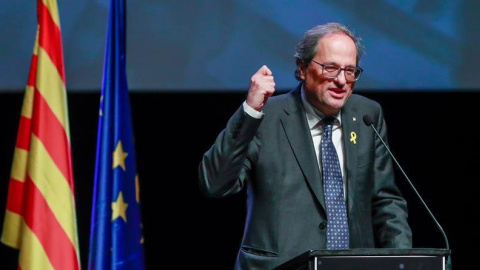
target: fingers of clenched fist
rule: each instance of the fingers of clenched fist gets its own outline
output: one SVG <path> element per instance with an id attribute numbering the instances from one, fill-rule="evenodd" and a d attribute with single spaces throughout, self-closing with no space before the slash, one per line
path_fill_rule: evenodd
<path id="1" fill-rule="evenodd" d="M 248 92 L 247 99 L 247 104 L 254 109 L 258 111 L 261 111 L 266 102 L 268 97 L 272 96 L 275 90 L 275 84 L 273 75 L 269 68 L 265 64 L 252 76 L 251 81 L 250 88 Z"/>

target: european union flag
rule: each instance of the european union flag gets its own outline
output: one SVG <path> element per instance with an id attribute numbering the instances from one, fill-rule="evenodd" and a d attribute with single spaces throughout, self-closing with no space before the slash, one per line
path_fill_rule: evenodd
<path id="1" fill-rule="evenodd" d="M 134 142 L 126 72 L 126 7 L 125 0 L 111 0 L 110 4 L 103 75 L 103 80 L 100 105 L 97 142 L 94 195 L 92 209 L 89 260 L 89 270 L 108 269 L 144 269 L 143 238 L 139 194 L 139 180 L 136 169 Z"/>

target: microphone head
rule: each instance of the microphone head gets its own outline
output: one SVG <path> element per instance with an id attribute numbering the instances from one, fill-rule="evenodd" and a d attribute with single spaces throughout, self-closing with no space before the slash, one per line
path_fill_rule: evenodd
<path id="1" fill-rule="evenodd" d="M 368 126 L 372 125 L 374 121 L 373 120 L 371 116 L 369 115 L 364 115 L 363 118 L 364 123 Z"/>

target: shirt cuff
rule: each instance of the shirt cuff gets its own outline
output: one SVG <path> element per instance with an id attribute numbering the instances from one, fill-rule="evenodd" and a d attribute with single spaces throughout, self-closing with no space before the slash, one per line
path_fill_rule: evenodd
<path id="1" fill-rule="evenodd" d="M 244 112 L 248 114 L 250 116 L 256 119 L 260 119 L 263 118 L 264 114 L 263 112 L 260 112 L 254 109 L 247 104 L 246 101 L 244 101 L 243 106 Z"/>

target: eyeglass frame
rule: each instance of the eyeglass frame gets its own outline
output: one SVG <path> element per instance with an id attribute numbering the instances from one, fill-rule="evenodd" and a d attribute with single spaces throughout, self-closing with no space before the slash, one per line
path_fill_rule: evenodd
<path id="1" fill-rule="evenodd" d="M 344 71 L 344 76 L 347 82 L 354 82 L 358 80 L 363 72 L 363 69 L 360 67 L 358 66 L 354 68 L 359 71 L 359 75 L 353 81 L 348 79 L 347 79 L 346 75 L 345 70 L 351 67 L 340 68 L 342 67 L 336 67 L 338 68 L 338 72 L 337 75 L 333 76 L 328 76 L 324 74 L 325 65 L 326 66 L 330 65 L 328 64 L 323 64 L 316 61 L 312 59 L 311 61 L 321 66 L 322 68 L 322 75 L 327 78 L 332 79 L 334 79 L 338 77 L 342 70 Z M 336 65 L 332 65 L 330 66 L 334 66 Z M 354 74 L 356 73 L 355 71 Z"/>

